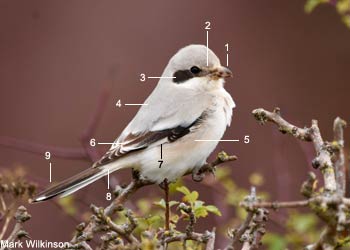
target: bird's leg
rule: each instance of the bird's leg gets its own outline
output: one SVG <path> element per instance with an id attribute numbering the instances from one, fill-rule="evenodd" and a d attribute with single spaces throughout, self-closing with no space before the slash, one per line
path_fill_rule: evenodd
<path id="1" fill-rule="evenodd" d="M 167 179 L 168 178 L 165 178 L 161 186 L 164 189 L 165 193 L 165 230 L 167 230 L 167 232 L 170 228 L 170 215 L 169 198 L 169 183 Z"/>

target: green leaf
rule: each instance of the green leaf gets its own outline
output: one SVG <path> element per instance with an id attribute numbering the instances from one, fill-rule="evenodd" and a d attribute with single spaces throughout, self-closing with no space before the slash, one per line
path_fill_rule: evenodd
<path id="1" fill-rule="evenodd" d="M 151 206 L 149 205 L 151 205 L 151 201 L 150 201 L 146 199 L 141 199 L 137 201 L 137 206 L 143 215 L 144 214 L 149 213 L 150 211 Z"/>
<path id="2" fill-rule="evenodd" d="M 176 224 L 177 223 L 178 223 L 180 217 L 176 214 L 174 215 L 172 215 L 170 219 L 170 221 Z"/>
<path id="3" fill-rule="evenodd" d="M 263 185 L 264 183 L 264 177 L 259 173 L 252 173 L 249 177 L 249 181 L 251 185 L 255 186 L 259 186 L 258 187 Z"/>
<path id="4" fill-rule="evenodd" d="M 267 233 L 262 239 L 263 244 L 266 245 L 268 250 L 279 250 L 286 249 L 287 247 L 287 243 L 284 238 L 276 234 L 271 233 Z"/>
<path id="5" fill-rule="evenodd" d="M 154 202 L 153 204 L 159 206 L 164 209 L 166 208 L 166 203 L 164 199 L 162 199 L 158 202 Z M 175 201 L 169 201 L 169 206 L 170 208 L 175 205 L 179 204 L 179 202 Z"/>
<path id="6" fill-rule="evenodd" d="M 218 168 L 216 171 L 215 175 L 217 180 L 221 180 L 227 177 L 230 177 L 231 171 L 229 168 Z"/>
<path id="7" fill-rule="evenodd" d="M 216 206 L 212 205 L 207 205 L 206 208 L 207 211 L 219 216 L 223 216 L 222 215 L 220 211 Z"/>
<path id="8" fill-rule="evenodd" d="M 198 200 L 194 202 L 194 208 L 197 208 L 203 206 L 204 202 L 199 200 Z"/>
<path id="9" fill-rule="evenodd" d="M 190 203 L 194 203 L 198 198 L 199 197 L 199 193 L 196 191 L 195 191 L 191 192 L 191 193 L 184 196 L 184 201 L 186 201 Z"/>
<path id="10" fill-rule="evenodd" d="M 179 204 L 179 202 L 177 201 L 169 201 L 169 206 L 170 208 L 174 206 L 175 205 Z"/>
<path id="11" fill-rule="evenodd" d="M 306 13 L 310 13 L 319 5 L 323 3 L 327 3 L 327 0 L 307 0 L 305 4 L 304 9 Z"/>
<path id="12" fill-rule="evenodd" d="M 316 216 L 313 214 L 303 214 L 293 213 L 288 220 L 287 225 L 289 227 L 293 230 L 297 232 L 302 234 L 314 229 L 316 227 L 317 221 L 318 221 Z"/>
<path id="13" fill-rule="evenodd" d="M 164 209 L 166 208 L 165 200 L 163 199 L 162 199 L 158 202 L 154 202 L 154 206 L 155 205 L 159 206 Z"/>
<path id="14" fill-rule="evenodd" d="M 155 216 L 151 216 L 147 218 L 145 218 L 145 219 L 148 225 L 154 228 L 157 228 L 162 226 L 163 224 L 163 218 L 159 215 L 153 215 Z"/>
<path id="15" fill-rule="evenodd" d="M 190 190 L 186 187 L 184 186 L 180 186 L 182 187 L 177 187 L 176 190 L 184 194 L 185 195 L 189 195 L 190 194 Z"/>
<path id="16" fill-rule="evenodd" d="M 243 220 L 245 219 L 247 215 L 247 211 L 243 208 L 241 207 L 237 207 L 236 210 L 236 216 L 242 220 Z"/>
<path id="17" fill-rule="evenodd" d="M 347 13 L 350 9 L 350 2 L 347 0 L 338 0 L 336 4 L 337 11 L 341 14 L 343 14 Z"/>
<path id="18" fill-rule="evenodd" d="M 174 194 L 177 190 L 177 188 L 183 186 L 183 182 L 182 179 L 178 179 L 175 183 L 170 183 L 169 188 L 169 194 Z"/>
<path id="19" fill-rule="evenodd" d="M 78 210 L 77 209 L 75 202 L 74 197 L 75 196 L 72 195 L 59 199 L 58 200 L 59 205 L 62 206 L 63 209 L 65 213 L 72 216 L 76 214 Z"/>
<path id="20" fill-rule="evenodd" d="M 350 15 L 344 15 L 342 18 L 342 20 L 349 29 L 350 27 Z"/>
<path id="21" fill-rule="evenodd" d="M 208 211 L 207 211 L 206 207 L 202 206 L 200 207 L 198 207 L 194 209 L 194 214 L 196 218 L 205 217 L 208 215 Z"/>

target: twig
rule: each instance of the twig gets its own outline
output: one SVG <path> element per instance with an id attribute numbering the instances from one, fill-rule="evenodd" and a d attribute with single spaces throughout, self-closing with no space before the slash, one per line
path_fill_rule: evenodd
<path id="1" fill-rule="evenodd" d="M 336 175 L 337 187 L 337 191 L 339 195 L 343 196 L 345 195 L 346 187 L 346 171 L 345 166 L 344 145 L 344 133 L 343 131 L 346 126 L 346 122 L 340 118 L 338 117 L 337 117 L 334 122 L 333 130 L 334 132 L 334 139 L 333 146 L 335 149 L 335 153 L 334 166 Z"/>
<path id="2" fill-rule="evenodd" d="M 87 155 L 84 149 L 80 148 L 61 147 L 55 146 L 36 143 L 10 137 L 6 136 L 0 136 L 0 145 L 3 146 L 15 149 L 26 152 L 42 155 L 47 151 L 51 152 L 55 157 L 69 159 L 78 160 L 87 160 Z"/>
<path id="3" fill-rule="evenodd" d="M 231 237 L 232 239 L 231 244 L 225 249 L 228 250 L 233 250 L 235 245 L 239 242 L 242 236 L 249 226 L 250 223 L 253 217 L 253 213 L 249 211 L 244 221 L 240 226 L 239 228 L 234 231 L 230 232 Z"/>
<path id="4" fill-rule="evenodd" d="M 11 220 L 10 216 L 6 216 L 6 218 L 3 226 L 2 229 L 0 236 L 0 240 L 2 240 L 5 235 L 6 232 L 8 228 L 9 224 Z"/>
<path id="5" fill-rule="evenodd" d="M 17 239 L 21 239 L 23 237 L 29 237 L 27 232 L 23 229 L 23 224 L 32 217 L 28 214 L 27 210 L 24 206 L 20 206 L 17 210 L 14 217 L 16 221 L 16 223 L 10 235 L 6 240 L 8 243 L 16 241 Z M 7 248 L 5 246 L 0 249 L 1 250 L 3 250 Z"/>
<path id="6" fill-rule="evenodd" d="M 240 203 L 241 206 L 249 210 L 251 210 L 259 208 L 270 208 L 276 210 L 280 208 L 290 208 L 305 207 L 313 203 L 316 204 L 320 204 L 332 206 L 337 205 L 337 206 L 342 205 L 347 206 L 345 207 L 350 208 L 350 199 L 338 196 L 329 196 L 317 195 L 307 200 L 293 201 L 280 202 L 276 201 L 272 202 L 261 201 L 251 202 L 244 201 Z"/>
<path id="7" fill-rule="evenodd" d="M 280 114 L 280 110 L 279 108 L 275 108 L 272 113 L 261 108 L 252 111 L 253 114 L 257 121 L 264 125 L 267 122 L 271 122 L 277 125 L 280 132 L 284 134 L 289 134 L 301 140 L 306 141 L 312 141 L 312 138 L 310 129 L 306 128 L 300 128 L 291 124 L 282 118 Z"/>
<path id="8" fill-rule="evenodd" d="M 327 226 L 323 231 L 318 241 L 314 244 L 310 245 L 306 247 L 306 250 L 329 250 L 336 249 L 333 247 L 337 244 L 336 243 L 334 239 L 334 234 L 336 233 L 333 227 Z"/>
<path id="9" fill-rule="evenodd" d="M 304 207 L 309 205 L 310 201 L 308 200 L 303 200 L 301 201 L 294 201 L 280 202 L 276 201 L 272 202 L 268 202 L 262 201 L 254 203 L 249 203 L 241 202 L 241 204 L 240 205 L 248 209 L 265 208 L 270 208 L 276 210 L 280 209 L 281 208 L 289 208 Z"/>
<path id="10" fill-rule="evenodd" d="M 313 119 L 311 128 L 312 132 L 312 139 L 317 155 L 317 157 L 313 160 L 312 165 L 317 169 L 318 167 L 321 171 L 323 175 L 324 179 L 324 187 L 326 192 L 334 193 L 337 189 L 335 174 L 331 159 L 333 152 L 330 147 L 327 146 L 330 146 L 323 141 L 323 140 L 316 120 L 314 120 Z"/>
<path id="11" fill-rule="evenodd" d="M 91 138 L 95 133 L 97 129 L 98 125 L 102 118 L 105 109 L 108 102 L 106 101 L 109 99 L 111 87 L 109 84 L 108 87 L 104 87 L 101 92 L 99 96 L 95 110 L 92 114 L 90 118 L 90 120 L 86 128 L 83 132 L 80 137 L 81 143 L 87 155 L 88 155 L 92 162 L 94 162 L 98 160 L 101 156 L 96 147 L 91 147 L 89 142 Z"/>
<path id="12" fill-rule="evenodd" d="M 168 231 L 170 230 L 170 214 L 169 197 L 169 183 L 167 179 L 165 178 L 163 182 L 164 186 L 165 198 L 165 230 Z"/>
<path id="13" fill-rule="evenodd" d="M 18 139 L 6 136 L 0 136 L 0 145 L 22 151 L 37 154 L 43 155 L 47 151 L 51 152 L 52 156 L 59 158 L 77 160 L 84 160 L 93 161 L 93 162 L 99 158 L 99 154 L 96 148 L 90 146 L 89 142 L 96 130 L 98 124 L 102 117 L 109 95 L 111 86 L 108 85 L 107 87 L 103 88 L 98 99 L 97 105 L 95 111 L 91 116 L 90 121 L 87 127 L 83 132 L 80 139 L 81 139 L 82 147 L 62 147 L 31 142 L 26 140 Z"/>
<path id="14" fill-rule="evenodd" d="M 318 125 L 316 120 L 313 120 L 310 128 L 305 128 L 303 129 L 293 125 L 288 122 L 281 117 L 279 108 L 275 108 L 273 112 L 270 112 L 260 108 L 260 109 L 253 110 L 253 114 L 256 119 L 262 124 L 268 121 L 276 124 L 281 132 L 284 133 L 290 134 L 299 139 L 306 141 L 312 141 L 317 154 L 316 158 L 312 162 L 313 167 L 321 169 L 324 179 L 325 190 L 331 193 L 335 192 L 337 188 L 335 176 L 333 166 L 331 160 L 331 156 L 333 153 L 329 144 L 324 142 L 321 135 Z"/>
<path id="15" fill-rule="evenodd" d="M 261 203 L 260 202 L 256 195 L 255 187 L 252 187 L 250 195 L 246 197 L 244 201 L 247 206 L 244 206 L 248 213 L 245 220 L 238 229 L 234 229 L 229 232 L 229 236 L 231 240 L 230 244 L 224 250 L 234 250 L 236 245 L 240 242 L 243 244 L 241 249 L 249 250 L 258 248 L 260 244 L 261 238 L 265 233 L 265 223 L 267 220 L 268 210 L 253 205 Z"/>
<path id="16" fill-rule="evenodd" d="M 207 241 L 205 250 L 214 250 L 215 248 L 216 231 L 216 228 L 213 228 L 212 232 L 211 230 L 211 236 L 208 241 Z"/>
<path id="17" fill-rule="evenodd" d="M 207 242 L 208 238 L 206 234 L 202 234 L 193 232 L 190 234 L 183 233 L 179 234 L 178 234 L 174 236 L 170 236 L 165 239 L 164 242 L 167 244 L 174 242 L 183 242 L 188 240 L 192 240 L 203 243 Z"/>

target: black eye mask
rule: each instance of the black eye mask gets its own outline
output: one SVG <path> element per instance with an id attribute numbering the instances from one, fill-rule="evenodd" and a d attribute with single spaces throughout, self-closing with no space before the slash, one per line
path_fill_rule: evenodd
<path id="1" fill-rule="evenodd" d="M 182 70 L 180 70 L 176 71 L 173 75 L 173 82 L 179 84 L 184 82 L 192 78 L 196 77 L 200 77 L 205 76 L 209 74 L 209 71 L 206 69 L 201 69 L 196 66 L 194 66 L 190 68 L 192 69 Z"/>
<path id="2" fill-rule="evenodd" d="M 189 70 L 178 70 L 180 71 L 176 71 L 173 76 L 174 77 L 176 78 L 173 78 L 173 82 L 178 84 L 186 81 L 196 76 Z"/>

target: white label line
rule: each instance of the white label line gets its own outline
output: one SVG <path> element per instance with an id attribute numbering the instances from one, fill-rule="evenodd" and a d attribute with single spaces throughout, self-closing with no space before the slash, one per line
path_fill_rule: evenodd
<path id="1" fill-rule="evenodd" d="M 109 183 L 110 179 L 109 175 L 110 173 L 108 168 L 107 171 L 107 186 L 108 190 L 110 186 Z"/>
<path id="2" fill-rule="evenodd" d="M 239 142 L 239 140 L 238 139 L 226 140 L 213 140 L 207 139 L 209 140 L 196 140 L 194 141 L 203 142 L 217 142 L 215 141 L 224 142 Z"/>
<path id="3" fill-rule="evenodd" d="M 207 29 L 206 36 L 206 42 L 207 52 L 206 50 L 207 53 L 206 55 L 207 59 L 206 57 L 207 61 L 207 66 L 209 66 L 209 53 L 208 40 L 209 32 Z"/>
<path id="4" fill-rule="evenodd" d="M 126 143 L 117 143 L 115 142 L 111 143 L 103 142 L 99 142 L 96 144 L 103 145 L 122 145 Z"/>
<path id="5" fill-rule="evenodd" d="M 174 79 L 177 77 L 160 77 L 150 76 L 146 78 L 153 79 L 154 78 L 159 79 L 163 78 L 168 79 Z"/>
<path id="6" fill-rule="evenodd" d="M 52 165 L 50 161 L 49 166 L 49 181 L 51 184 L 52 180 Z"/>
<path id="7" fill-rule="evenodd" d="M 226 54 L 226 65 L 228 68 L 229 64 L 228 66 L 229 60 L 229 56 L 230 55 Z"/>
<path id="8" fill-rule="evenodd" d="M 128 106 L 145 106 L 149 104 L 135 104 L 127 103 L 123 105 Z"/>

